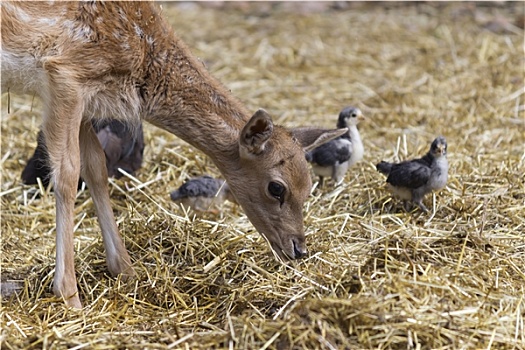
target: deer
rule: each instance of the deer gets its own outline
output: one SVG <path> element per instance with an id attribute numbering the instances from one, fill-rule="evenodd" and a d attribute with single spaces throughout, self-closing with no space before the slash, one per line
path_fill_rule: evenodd
<path id="1" fill-rule="evenodd" d="M 129 279 L 136 276 L 130 257 L 120 235 L 110 203 L 104 153 L 92 126 L 92 120 L 106 117 L 123 121 L 132 128 L 144 121 L 170 132 L 208 156 L 226 180 L 237 202 L 257 231 L 262 234 L 278 257 L 287 261 L 300 258 L 307 254 L 302 208 L 313 187 L 304 153 L 344 133 L 347 129 L 325 129 L 312 126 L 289 128 L 275 124 L 267 110 L 259 109 L 252 114 L 222 83 L 212 76 L 204 65 L 178 36 L 163 16 L 161 6 L 152 2 L 20 2 L 1 2 L 1 90 L 19 94 L 36 94 L 43 102 L 42 129 L 48 153 L 56 204 L 56 251 L 52 292 L 64 301 L 67 307 L 82 308 L 76 280 L 74 260 L 74 208 L 78 177 L 82 176 L 89 189 L 102 235 L 109 275 Z"/>

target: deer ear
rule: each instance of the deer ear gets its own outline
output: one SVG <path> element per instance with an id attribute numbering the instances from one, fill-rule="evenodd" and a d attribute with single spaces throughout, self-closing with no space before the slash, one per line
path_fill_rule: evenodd
<path id="1" fill-rule="evenodd" d="M 259 109 L 251 118 L 244 127 L 240 135 L 239 144 L 241 157 L 250 157 L 261 154 L 265 149 L 265 147 L 273 132 L 273 123 L 269 114 L 264 109 Z"/>
<path id="2" fill-rule="evenodd" d="M 295 138 L 300 142 L 305 152 L 308 152 L 320 146 L 325 143 L 334 139 L 342 135 L 348 131 L 348 128 L 334 129 L 321 129 L 309 127 L 302 127 L 298 128 L 294 128 L 290 130 Z"/>

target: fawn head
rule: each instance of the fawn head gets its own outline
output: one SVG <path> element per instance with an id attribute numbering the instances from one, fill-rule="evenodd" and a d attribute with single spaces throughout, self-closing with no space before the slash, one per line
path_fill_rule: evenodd
<path id="1" fill-rule="evenodd" d="M 295 259 L 303 256 L 307 253 L 303 224 L 303 205 L 310 193 L 312 184 L 307 163 L 305 159 L 305 152 L 343 134 L 347 129 L 337 129 L 331 130 L 308 128 L 287 129 L 283 127 L 274 125 L 268 113 L 261 109 L 254 114 L 241 131 L 239 141 L 239 169 L 236 169 L 235 175 L 228 178 L 229 185 L 235 197 L 256 229 L 268 240 L 272 248 L 282 259 Z"/>

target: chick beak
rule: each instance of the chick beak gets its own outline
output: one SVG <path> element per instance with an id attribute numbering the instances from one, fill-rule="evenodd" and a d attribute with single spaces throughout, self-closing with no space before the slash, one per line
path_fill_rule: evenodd
<path id="1" fill-rule="evenodd" d="M 439 154 L 442 155 L 445 153 L 445 146 L 441 144 L 439 145 L 438 145 L 437 149 Z"/>
<path id="2" fill-rule="evenodd" d="M 365 120 L 367 119 L 363 116 L 365 115 L 359 114 L 357 118 L 359 122 L 361 122 Z"/>

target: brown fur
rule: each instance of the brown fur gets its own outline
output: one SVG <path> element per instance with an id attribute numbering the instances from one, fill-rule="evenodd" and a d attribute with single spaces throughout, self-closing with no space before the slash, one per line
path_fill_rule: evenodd
<path id="1" fill-rule="evenodd" d="M 338 136 L 346 130 L 329 131 L 313 129 L 287 130 L 273 124 L 269 115 L 260 109 L 252 118 L 238 100 L 206 71 L 202 63 L 194 58 L 184 43 L 177 38 L 155 4 L 146 2 L 11 2 L 2 5 L 2 87 L 23 93 L 37 93 L 44 101 L 43 131 L 48 149 L 56 194 L 57 216 L 57 249 L 54 293 L 66 299 L 68 306 L 80 307 L 73 260 L 73 211 L 77 182 L 80 172 L 87 183 L 93 198 L 105 245 L 108 267 L 111 275 L 134 276 L 132 264 L 118 232 L 109 201 L 104 153 L 88 120 L 100 115 L 123 119 L 128 123 L 137 125 L 141 118 L 178 136 L 210 156 L 225 177 L 235 197 L 259 232 L 265 236 L 281 257 L 296 258 L 306 253 L 302 213 L 302 206 L 310 191 L 311 185 L 303 147 L 313 147 Z M 269 181 L 278 182 L 286 188 L 285 200 L 282 204 L 268 192 Z"/>

